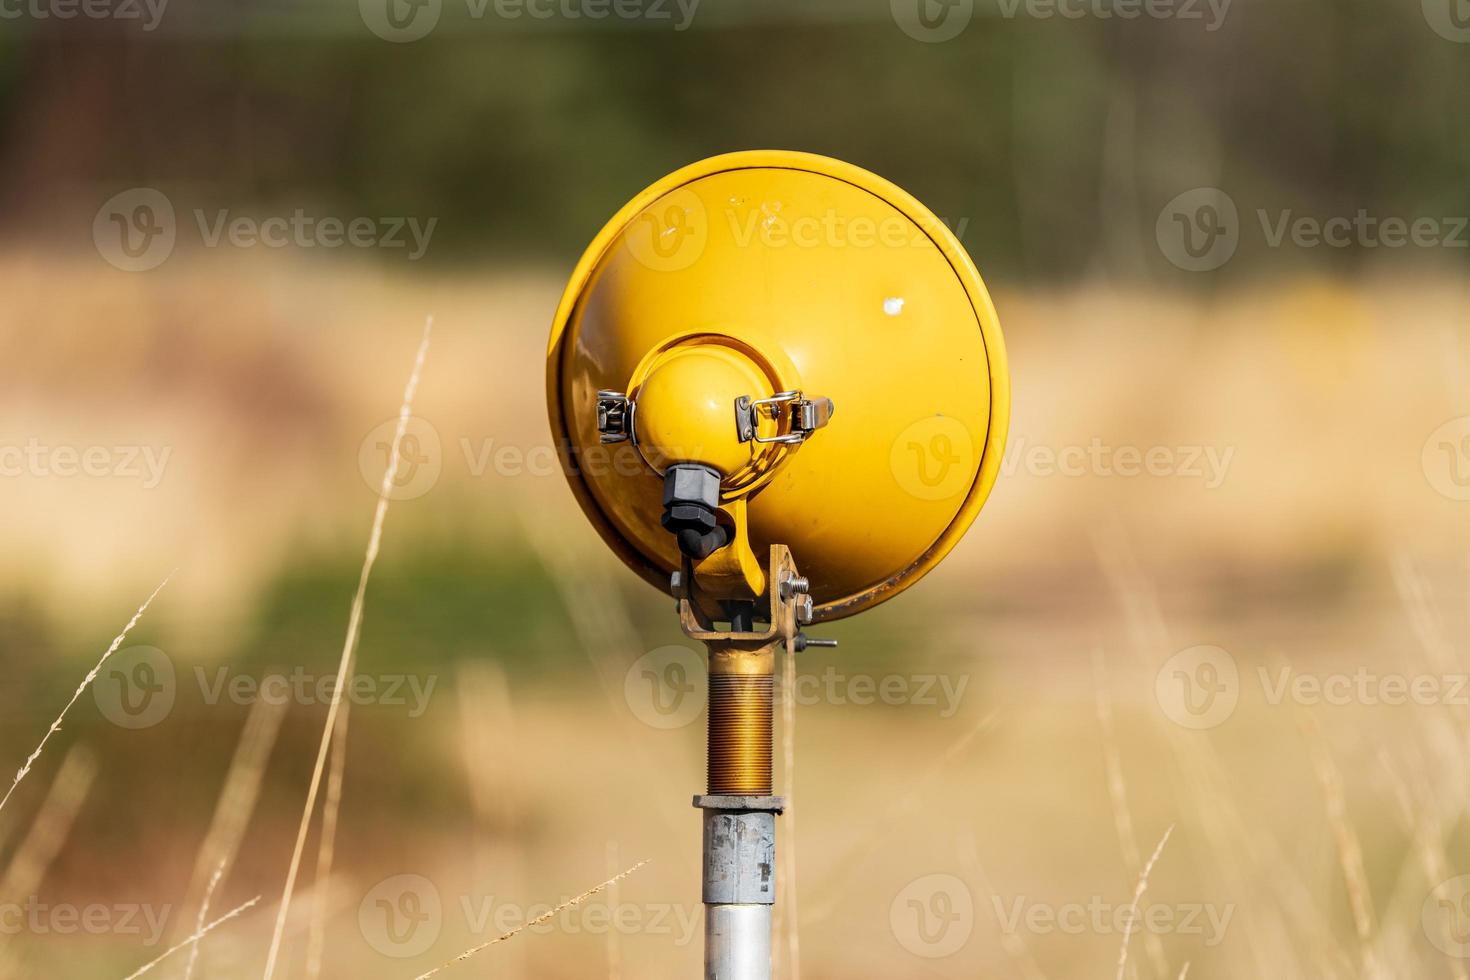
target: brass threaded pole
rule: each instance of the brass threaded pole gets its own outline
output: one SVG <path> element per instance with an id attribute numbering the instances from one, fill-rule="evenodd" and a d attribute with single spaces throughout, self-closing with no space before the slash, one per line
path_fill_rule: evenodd
<path id="1" fill-rule="evenodd" d="M 711 647 L 708 713 L 708 794 L 713 795 L 746 796 L 770 796 L 773 791 L 773 722 L 774 648 L 766 647 L 754 651 Z"/>

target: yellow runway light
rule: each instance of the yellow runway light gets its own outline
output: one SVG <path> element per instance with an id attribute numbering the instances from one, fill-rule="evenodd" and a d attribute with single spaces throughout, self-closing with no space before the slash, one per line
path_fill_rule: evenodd
<path id="1" fill-rule="evenodd" d="M 615 552 L 646 579 L 667 591 L 681 560 L 680 537 L 665 528 L 665 474 L 676 463 L 700 464 L 719 475 L 713 540 L 736 533 L 735 501 L 744 501 L 747 539 L 728 542 L 760 560 L 774 543 L 789 546 L 810 582 L 814 622 L 850 615 L 906 588 L 947 554 L 974 518 L 998 473 L 1008 420 L 1008 381 L 1003 343 L 993 306 L 974 265 L 949 229 L 911 196 L 880 177 L 836 160 L 796 152 L 752 151 L 711 158 L 673 173 L 634 198 L 598 234 L 577 266 L 555 316 L 548 359 L 549 410 L 573 489 L 586 514 Z M 627 438 L 603 461 L 589 449 Z M 760 595 L 762 583 L 746 581 L 746 595 Z"/>
<path id="2" fill-rule="evenodd" d="M 677 599 L 681 628 L 710 649 L 707 792 L 694 800 L 703 813 L 707 980 L 770 980 L 771 909 L 775 899 L 775 819 L 785 802 L 772 794 L 773 672 L 778 647 L 790 657 L 809 646 L 836 644 L 806 636 L 804 626 L 857 613 L 902 591 L 940 561 L 972 522 L 999 471 L 1008 420 L 1008 375 L 996 314 L 973 263 L 946 225 L 905 192 L 871 173 L 835 160 L 796 152 L 754 151 L 711 158 L 673 173 L 634 198 L 598 234 L 577 266 L 557 311 L 548 356 L 548 407 L 568 478 L 585 513 L 612 549 L 632 568 Z"/>

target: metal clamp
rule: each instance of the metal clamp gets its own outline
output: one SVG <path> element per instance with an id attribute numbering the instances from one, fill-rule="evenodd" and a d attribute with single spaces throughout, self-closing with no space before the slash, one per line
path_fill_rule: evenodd
<path id="1" fill-rule="evenodd" d="M 602 444 L 610 444 L 629 440 L 632 436 L 635 405 L 624 393 L 605 389 L 597 391 L 596 418 L 597 430 Z"/>
<path id="2" fill-rule="evenodd" d="M 799 445 L 818 429 L 828 424 L 835 409 L 831 398 L 822 397 L 807 399 L 800 390 L 779 392 L 769 398 L 755 399 L 741 395 L 735 402 L 737 437 L 740 442 L 772 443 Z M 779 422 L 785 408 L 790 430 L 787 434 L 763 437 L 758 434 L 757 425 L 761 414 Z"/>

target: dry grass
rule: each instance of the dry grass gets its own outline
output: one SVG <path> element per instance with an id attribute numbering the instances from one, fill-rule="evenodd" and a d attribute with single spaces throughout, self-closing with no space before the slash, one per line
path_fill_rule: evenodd
<path id="1" fill-rule="evenodd" d="M 17 772 L 11 786 L 0 800 L 0 810 L 2 810 L 41 755 L 50 738 L 59 731 L 67 714 L 96 678 L 107 660 L 118 650 L 130 631 L 140 620 L 153 600 L 168 582 L 167 576 L 147 598 L 104 652 L 96 664 L 85 676 L 69 700 L 48 728 L 35 748 Z"/>
<path id="2" fill-rule="evenodd" d="M 633 874 L 647 864 L 646 860 L 633 866 L 572 898 L 553 907 L 543 914 L 532 919 L 523 926 L 500 935 L 488 941 L 467 949 L 443 964 L 418 976 L 414 980 L 426 980 L 473 957 L 491 947 L 506 941 L 521 933 L 538 925 L 552 920 L 564 911 L 574 908 Z"/>
<path id="3" fill-rule="evenodd" d="M 265 980 L 273 976 L 289 912 L 297 874 L 331 741 L 337 729 L 339 714 L 345 719 L 349 702 L 344 697 L 361 626 L 367 585 L 378 555 L 391 493 L 402 461 L 402 442 L 412 413 L 414 397 L 423 368 L 430 340 L 433 320 L 431 316 L 427 321 L 404 392 L 398 415 L 389 461 L 382 478 L 367 547 L 352 604 L 345 638 L 326 719 L 281 899 L 264 971 Z M 347 724 L 343 721 L 341 735 L 345 738 Z M 335 830 L 335 813 L 332 822 Z"/>
<path id="4" fill-rule="evenodd" d="M 1124 980 L 1128 962 L 1129 945 L 1137 920 L 1140 903 L 1149 886 L 1149 879 L 1174 829 L 1171 825 L 1165 832 L 1139 874 L 1129 907 L 1123 939 L 1120 947 L 1115 980 Z"/>
<path id="5" fill-rule="evenodd" d="M 256 806 L 270 756 L 286 711 L 285 701 L 271 699 L 259 699 L 252 705 L 240 735 L 207 831 L 197 852 L 183 908 L 188 909 L 199 903 L 203 917 L 205 901 L 199 897 L 229 874 L 234 865 Z"/>
<path id="6" fill-rule="evenodd" d="M 161 954 L 124 978 L 124 980 L 134 980 L 150 972 L 157 966 L 175 954 L 185 949 L 194 949 L 203 938 L 216 929 L 246 912 L 260 901 L 261 896 L 256 896 L 203 926 L 183 941 L 170 947 Z"/>
<path id="7" fill-rule="evenodd" d="M 964 709 L 949 719 L 917 706 L 802 705 L 800 831 L 783 824 L 783 854 L 800 852 L 805 907 L 799 940 L 807 980 L 878 976 L 1041 978 L 1093 975 L 1118 963 L 1145 979 L 1466 977 L 1464 963 L 1434 949 L 1419 916 L 1429 888 L 1470 868 L 1461 830 L 1469 804 L 1470 711 L 1463 708 L 1318 707 L 1316 733 L 1304 736 L 1290 707 L 1262 703 L 1256 669 L 1466 672 L 1465 507 L 1429 492 L 1417 459 L 1430 430 L 1465 412 L 1463 347 L 1449 346 L 1470 296 L 1462 282 L 1282 283 L 1209 300 L 1084 288 L 1056 294 L 999 294 L 1015 368 L 1015 446 L 1210 444 L 1236 451 L 1227 481 L 1210 491 L 1187 479 L 1039 476 L 1018 458 L 965 542 L 928 582 L 845 632 L 841 654 L 807 653 L 797 668 L 970 676 Z M 147 495 L 109 482 L 0 481 L 0 505 L 30 518 L 0 559 L 0 579 L 34 586 L 38 603 L 79 633 L 75 595 L 106 601 L 142 568 L 179 560 L 189 569 L 162 625 L 194 639 L 229 637 L 260 585 L 295 550 L 335 547 L 370 494 L 352 457 L 379 411 L 388 337 L 429 298 L 418 288 L 359 274 L 301 277 L 278 269 L 270 304 L 210 266 L 146 280 L 51 268 L 0 257 L 0 280 L 39 283 L 0 318 L 0 335 L 37 355 L 1 388 L 8 413 L 52 442 L 123 441 L 143 431 L 175 450 L 169 479 Z M 485 892 L 516 906 L 603 865 L 609 846 L 658 860 L 609 900 L 642 906 L 694 904 L 698 825 L 686 802 L 698 782 L 699 730 L 654 732 L 631 719 L 620 693 L 627 663 L 679 634 L 623 593 L 626 572 L 604 557 L 557 477 L 469 472 L 463 443 L 529 448 L 546 444 L 539 365 L 558 275 L 444 285 L 435 379 L 419 403 L 442 437 L 441 480 L 404 526 L 490 548 L 509 538 L 530 540 L 565 597 L 588 669 L 565 677 L 538 671 L 497 636 L 467 637 L 494 664 L 455 667 L 455 702 L 421 721 L 438 753 L 385 753 L 384 774 L 409 784 L 426 766 L 447 790 L 415 824 L 372 827 L 361 850 L 319 853 L 310 924 L 296 911 L 288 922 L 341 975 L 375 979 L 421 970 L 488 937 L 452 920 L 425 960 L 396 964 L 365 948 L 356 925 L 357 883 L 412 869 L 438 881 L 449 904 Z M 50 899 L 124 895 L 121 879 L 158 896 L 179 895 L 193 926 L 213 869 L 226 860 L 216 896 L 264 885 L 245 853 L 272 853 L 300 831 L 272 789 L 271 746 L 282 721 L 251 712 L 197 859 L 172 861 L 168 819 L 132 853 L 91 850 L 109 815 L 89 806 L 42 884 Z M 1178 935 L 999 931 L 993 898 L 1057 905 L 1099 894 L 1123 900 L 1118 868 L 1149 883 L 1134 905 L 1199 902 L 1235 911 L 1222 943 Z M 503 947 L 482 964 L 503 977 L 692 976 L 699 950 L 646 930 L 618 937 L 567 933 Z M 1159 715 L 1153 675 L 1170 653 L 1199 642 L 1230 648 L 1250 686 L 1230 720 L 1211 732 L 1186 731 Z M 961 875 L 975 894 L 975 935 L 949 960 L 917 961 L 893 937 L 888 904 L 907 882 L 938 870 Z M 201 968 L 210 980 L 256 977 L 271 925 L 259 915 L 213 938 Z M 61 327 L 107 316 L 115 325 L 105 358 L 38 346 Z M 43 975 L 73 974 L 66 937 L 18 936 L 9 944 Z M 1167 861 L 1144 860 L 1138 831 L 1178 823 Z M 353 716 L 354 737 L 393 745 L 401 720 Z M 148 744 L 110 730 L 109 761 L 148 757 Z M 74 976 L 116 977 L 140 958 L 133 947 L 113 952 L 111 972 L 77 964 Z M 148 803 L 111 797 L 109 807 L 156 806 L 198 773 L 184 768 Z M 345 769 L 315 755 L 329 810 Z M 263 411 L 254 390 L 285 397 L 283 415 Z M 15 801 L 4 816 L 49 828 Z M 902 641 L 880 651 L 868 632 Z"/>

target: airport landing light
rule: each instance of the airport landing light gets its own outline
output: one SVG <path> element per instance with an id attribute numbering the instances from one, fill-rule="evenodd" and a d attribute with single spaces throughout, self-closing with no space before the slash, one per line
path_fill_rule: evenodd
<path id="1" fill-rule="evenodd" d="M 808 627 L 861 612 L 903 591 L 943 559 L 975 518 L 999 472 L 1008 419 L 1009 375 L 997 315 L 976 268 L 949 227 L 910 195 L 875 174 L 833 159 L 791 151 L 750 151 L 709 158 L 668 175 L 635 197 L 596 236 L 573 272 L 553 322 L 547 369 L 549 414 L 567 477 L 583 510 L 606 544 L 636 573 L 674 598 L 682 630 L 709 648 L 708 783 L 693 804 L 702 811 L 707 979 L 768 980 L 771 967 L 771 912 L 776 893 L 775 824 L 784 802 L 772 793 L 773 689 L 776 652 L 836 643 L 807 635 Z"/>

